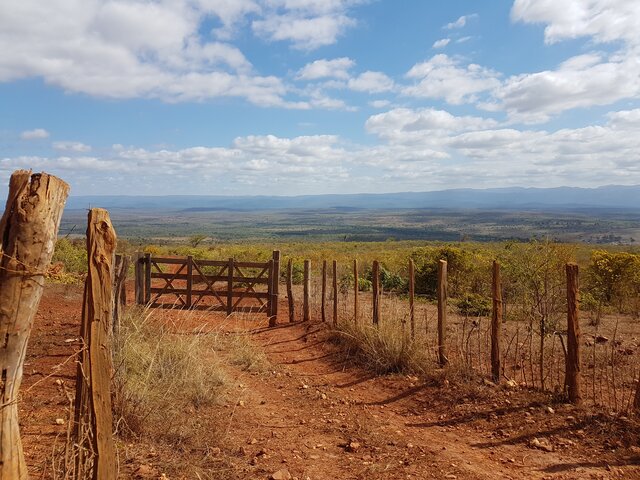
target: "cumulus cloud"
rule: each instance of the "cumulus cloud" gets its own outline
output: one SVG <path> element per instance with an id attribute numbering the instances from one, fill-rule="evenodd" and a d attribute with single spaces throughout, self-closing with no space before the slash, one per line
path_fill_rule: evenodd
<path id="1" fill-rule="evenodd" d="M 499 87 L 499 73 L 487 68 L 474 64 L 463 65 L 461 61 L 443 54 L 438 54 L 427 61 L 414 65 L 405 76 L 418 82 L 404 88 L 403 94 L 414 97 L 443 99 L 452 104 L 459 104 L 476 101 L 476 94 Z"/>
<path id="2" fill-rule="evenodd" d="M 333 60 L 322 59 L 314 61 L 305 65 L 297 74 L 297 79 L 304 80 L 315 80 L 325 78 L 349 79 L 349 70 L 356 64 L 353 60 L 347 57 L 332 59 Z"/>
<path id="3" fill-rule="evenodd" d="M 348 88 L 356 91 L 372 93 L 378 93 L 390 91 L 394 88 L 394 82 L 388 76 L 381 72 L 368 71 L 348 80 Z"/>
<path id="4" fill-rule="evenodd" d="M 597 42 L 609 42 L 620 40 L 636 45 L 640 44 L 640 37 L 638 33 L 640 26 L 640 3 L 636 1 L 622 0 L 566 0 L 559 2 L 552 0 L 515 0 L 511 13 L 512 20 L 528 23 L 542 23 L 546 24 L 544 33 L 546 42 L 550 44 L 566 39 L 571 39 L 587 36 L 591 37 Z"/>
<path id="5" fill-rule="evenodd" d="M 20 133 L 20 138 L 24 140 L 33 140 L 49 138 L 50 134 L 47 130 L 40 128 L 36 128 L 36 129 L 24 131 Z"/>
<path id="6" fill-rule="evenodd" d="M 446 38 L 442 38 L 444 39 L 440 39 L 434 42 L 432 48 L 437 49 L 443 48 L 449 44 L 451 40 L 452 39 Z"/>

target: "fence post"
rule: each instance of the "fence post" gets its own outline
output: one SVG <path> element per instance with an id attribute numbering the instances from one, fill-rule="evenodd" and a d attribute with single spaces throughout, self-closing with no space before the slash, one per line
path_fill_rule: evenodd
<path id="1" fill-rule="evenodd" d="M 304 260 L 304 272 L 303 295 L 303 321 L 310 321 L 310 270 L 311 266 L 310 264 L 310 260 Z"/>
<path id="2" fill-rule="evenodd" d="M 437 288 L 438 312 L 438 357 L 440 366 L 443 367 L 449 362 L 446 353 L 446 319 L 447 297 L 447 261 L 441 259 L 438 264 L 438 284 Z"/>
<path id="3" fill-rule="evenodd" d="M 281 254 L 279 250 L 274 250 L 272 255 L 273 261 L 273 276 L 272 280 L 273 286 L 272 291 L 273 305 L 272 310 L 273 324 L 277 323 L 278 308 L 279 292 L 280 268 L 280 260 Z"/>
<path id="4" fill-rule="evenodd" d="M 332 279 L 333 301 L 333 322 L 334 326 L 338 326 L 338 292 L 337 283 L 338 285 L 337 278 L 337 260 L 333 260 L 332 265 Z"/>
<path id="5" fill-rule="evenodd" d="M 414 263 L 413 259 L 409 259 L 409 302 L 410 318 L 411 340 L 415 339 L 415 304 L 414 306 L 415 298 L 415 272 Z"/>
<path id="6" fill-rule="evenodd" d="M 376 260 L 373 261 L 372 276 L 372 291 L 373 297 L 372 302 L 372 310 L 373 324 L 376 325 L 379 323 L 379 306 L 380 294 L 379 289 L 380 285 L 379 280 L 379 262 Z"/>
<path id="7" fill-rule="evenodd" d="M 354 323 L 358 323 L 358 316 L 359 312 L 358 311 L 359 307 L 358 302 L 359 287 L 358 272 L 358 262 L 355 258 L 353 262 L 354 286 Z"/>
<path id="8" fill-rule="evenodd" d="M 187 258 L 187 270 L 186 291 L 187 289 L 186 298 L 186 306 L 189 310 L 192 306 L 192 301 L 193 279 L 193 258 L 190 254 Z"/>
<path id="9" fill-rule="evenodd" d="M 144 258 L 142 252 L 136 252 L 135 257 L 134 271 L 135 273 L 135 298 L 136 304 L 140 305 L 144 305 L 144 267 L 143 269 L 144 262 Z"/>
<path id="10" fill-rule="evenodd" d="M 581 384 L 580 369 L 581 365 L 580 348 L 580 338 L 579 309 L 578 305 L 579 299 L 579 291 L 578 268 L 577 264 L 570 263 L 566 265 L 567 287 L 567 302 L 568 306 L 567 315 L 567 349 L 565 379 L 565 385 L 568 395 L 569 401 L 575 404 L 581 404 Z"/>
<path id="11" fill-rule="evenodd" d="M 0 478 L 23 480 L 27 478 L 27 470 L 19 431 L 18 410 L 18 395 L 21 382 L 27 343 L 42 293 L 44 281 L 44 273 L 51 261 L 60 221 L 69 188 L 62 180 L 44 173 L 31 175 L 30 171 L 18 170 L 11 175 L 6 206 L 0 224 L 0 321 L 1 340 L 0 345 L 0 370 L 3 376 L 0 387 Z"/>
<path id="12" fill-rule="evenodd" d="M 292 260 L 290 257 L 287 264 L 287 294 L 288 300 L 289 318 L 289 322 L 295 322 L 295 307 L 293 294 L 292 281 L 293 269 Z"/>
<path id="13" fill-rule="evenodd" d="M 145 261 L 144 265 L 145 269 L 145 299 L 144 303 L 148 305 L 151 301 L 151 253 L 146 253 L 145 256 Z"/>
<path id="14" fill-rule="evenodd" d="M 327 278 L 327 261 L 323 259 L 322 270 L 322 274 L 321 297 L 321 314 L 322 322 L 326 322 L 326 300 Z"/>
<path id="15" fill-rule="evenodd" d="M 117 473 L 115 449 L 113 439 L 111 398 L 110 389 L 112 369 L 111 357 L 110 326 L 112 312 L 113 256 L 116 246 L 116 235 L 106 210 L 96 208 L 89 211 L 87 233 L 88 270 L 85 284 L 81 330 L 80 334 L 84 347 L 79 354 L 76 382 L 76 395 L 74 409 L 76 460 L 75 479 L 92 478 L 98 480 L 116 479 Z"/>
<path id="16" fill-rule="evenodd" d="M 130 260 L 129 256 L 123 255 L 116 255 L 115 258 L 114 281 L 114 288 L 113 295 L 114 299 L 113 316 L 113 333 L 117 334 L 123 310 L 126 305 L 126 296 L 125 292 L 126 288 L 125 282 L 127 277 L 129 264 Z"/>
<path id="17" fill-rule="evenodd" d="M 232 257 L 228 259 L 227 291 L 227 308 L 226 312 L 227 316 L 231 315 L 233 311 L 233 278 L 235 269 L 234 262 L 234 258 Z M 271 314 L 272 302 L 272 298 L 269 294 L 269 315 Z M 272 267 L 270 270 L 270 275 L 272 272 Z M 269 293 L 271 293 L 271 288 L 269 289 Z M 271 283 L 270 281 L 269 286 L 271 287 Z"/>
<path id="18" fill-rule="evenodd" d="M 502 321 L 503 309 L 501 284 L 500 265 L 497 261 L 493 261 L 492 293 L 493 301 L 491 331 L 491 362 L 492 380 L 497 384 L 500 380 L 500 330 Z"/>

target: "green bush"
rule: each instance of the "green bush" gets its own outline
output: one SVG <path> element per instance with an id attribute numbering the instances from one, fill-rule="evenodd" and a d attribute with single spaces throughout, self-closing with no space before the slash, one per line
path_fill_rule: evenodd
<path id="1" fill-rule="evenodd" d="M 492 303 L 490 299 L 481 295 L 472 293 L 464 296 L 456 302 L 456 306 L 460 314 L 467 316 L 475 316 L 473 317 L 487 316 L 491 313 L 492 307 Z"/>
<path id="2" fill-rule="evenodd" d="M 54 254 L 52 258 L 52 263 L 61 262 L 64 264 L 65 270 L 66 272 L 75 273 L 87 273 L 87 256 L 85 240 L 83 239 L 77 239 L 71 240 L 67 238 L 62 238 L 57 241 L 55 247 Z"/>

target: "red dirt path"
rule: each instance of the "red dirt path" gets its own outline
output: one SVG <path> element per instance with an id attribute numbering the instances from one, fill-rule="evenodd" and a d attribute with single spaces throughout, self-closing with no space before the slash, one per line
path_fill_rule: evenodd
<path id="1" fill-rule="evenodd" d="M 287 324 L 287 312 L 283 302 L 278 328 L 268 329 L 264 317 L 227 322 L 213 313 L 210 322 L 238 332 L 250 332 L 252 341 L 266 351 L 273 368 L 267 373 L 247 373 L 230 366 L 227 374 L 233 379 L 226 405 L 193 414 L 201 416 L 204 433 L 214 426 L 208 420 L 215 417 L 216 432 L 200 444 L 177 448 L 147 440 L 120 445 L 121 478 L 195 478 L 265 479 L 280 469 L 287 469 L 294 478 L 315 480 L 328 478 L 367 479 L 431 478 L 454 479 L 527 479 L 640 478 L 639 426 L 635 420 L 575 409 L 568 405 L 551 403 L 550 397 L 532 392 L 496 388 L 479 383 L 461 384 L 402 376 L 377 377 L 348 362 L 327 339 L 328 333 L 321 323 Z M 79 327 L 82 291 L 79 287 L 51 285 L 45 291 L 27 353 L 20 411 L 23 442 L 32 478 L 49 478 L 54 441 L 63 442 L 66 426 L 56 424 L 56 419 L 65 418 L 68 401 L 63 388 L 73 391 L 74 366 L 72 356 Z M 535 437 L 554 450 L 549 452 L 531 446 Z"/>

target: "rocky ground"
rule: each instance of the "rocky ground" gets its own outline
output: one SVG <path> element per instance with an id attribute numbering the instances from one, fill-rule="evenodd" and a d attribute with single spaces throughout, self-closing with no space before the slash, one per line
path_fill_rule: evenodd
<path id="1" fill-rule="evenodd" d="M 329 332 L 321 323 L 286 323 L 286 308 L 281 308 L 280 327 L 268 329 L 265 317 L 227 321 L 212 313 L 207 320 L 213 328 L 224 328 L 231 335 L 250 335 L 251 341 L 266 352 L 270 366 L 262 371 L 250 372 L 228 365 L 229 391 L 222 404 L 186 414 L 198 416 L 200 431 L 193 442 L 179 445 L 152 439 L 119 439 L 119 461 L 122 478 L 215 479 L 389 479 L 414 478 L 463 479 L 593 479 L 640 478 L 640 428 L 636 419 L 611 415 L 607 412 L 580 409 L 554 401 L 551 397 L 514 386 L 497 386 L 485 381 L 463 382 L 440 371 L 428 378 L 398 375 L 378 377 L 355 365 L 329 341 Z M 67 430 L 66 421 L 75 373 L 73 353 L 77 347 L 82 292 L 79 286 L 50 285 L 44 293 L 28 349 L 20 408 L 23 443 L 32 478 L 53 478 L 54 446 L 64 444 Z"/>

